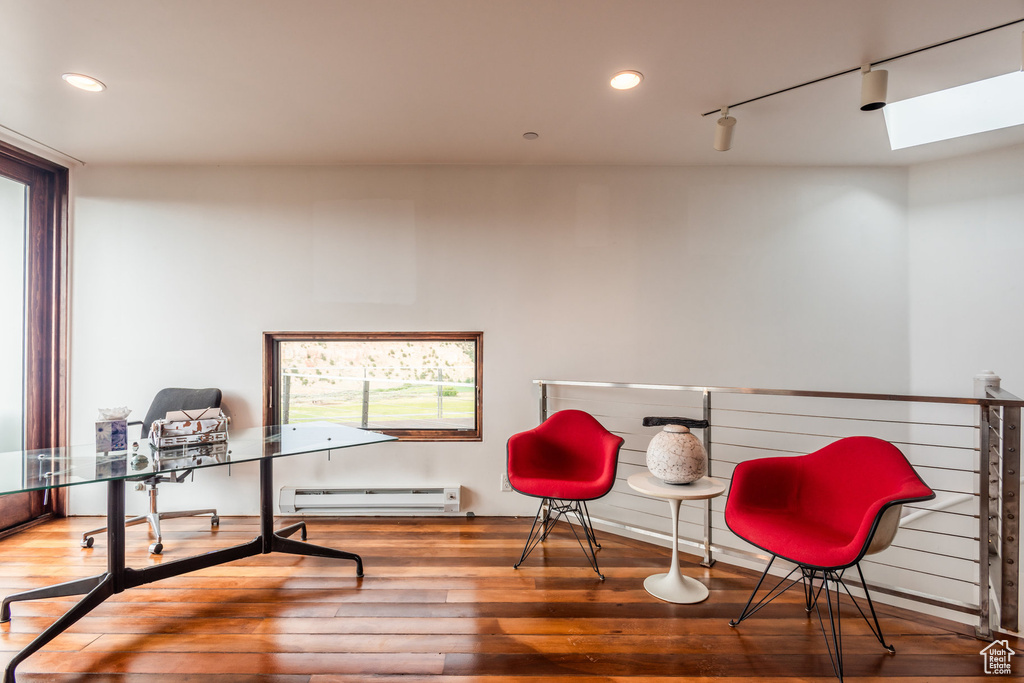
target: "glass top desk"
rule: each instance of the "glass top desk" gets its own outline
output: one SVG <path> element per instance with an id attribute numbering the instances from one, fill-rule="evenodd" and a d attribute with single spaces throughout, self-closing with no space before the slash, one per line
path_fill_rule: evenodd
<path id="1" fill-rule="evenodd" d="M 108 569 L 103 574 L 6 596 L 0 604 L 0 623 L 11 619 L 10 602 L 77 595 L 85 596 L 10 660 L 4 672 L 4 683 L 13 683 L 15 667 L 108 598 L 127 589 L 258 554 L 278 552 L 351 560 L 356 563 L 356 576 L 363 576 L 362 560 L 357 554 L 305 543 L 306 531 L 304 521 L 274 531 L 273 459 L 283 457 L 393 441 L 394 437 L 328 423 L 315 423 L 250 429 L 230 432 L 226 448 L 213 448 L 203 444 L 157 449 L 142 441 L 137 449 L 116 453 L 96 453 L 94 445 L 0 453 L 0 495 L 100 482 L 107 482 Z M 260 468 L 260 535 L 246 543 L 138 569 L 125 567 L 125 481 L 158 474 L 224 466 L 257 460 Z M 288 537 L 300 531 L 302 542 Z"/>

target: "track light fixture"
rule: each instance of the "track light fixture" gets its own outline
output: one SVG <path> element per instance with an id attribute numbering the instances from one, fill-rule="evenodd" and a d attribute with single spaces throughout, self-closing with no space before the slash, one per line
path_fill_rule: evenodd
<path id="1" fill-rule="evenodd" d="M 729 107 L 723 107 L 720 112 L 721 115 L 716 124 L 714 143 L 714 149 L 718 151 L 728 151 L 731 147 L 732 134 L 737 121 L 737 119 L 728 115 Z"/>
<path id="2" fill-rule="evenodd" d="M 861 91 L 861 103 L 860 110 L 865 111 L 874 111 L 886 106 L 888 72 L 884 70 L 871 70 L 871 64 L 866 64 L 861 67 L 862 78 Z"/>
<path id="3" fill-rule="evenodd" d="M 719 113 L 716 127 L 714 148 L 719 151 L 727 151 L 731 145 L 732 130 L 736 122 L 735 118 L 728 116 L 728 109 L 744 105 L 859 71 L 862 71 L 861 94 L 861 110 L 870 111 L 884 108 L 886 104 L 888 73 L 884 70 L 872 70 L 872 66 L 876 66 L 926 51 L 985 34 L 1014 25 L 1024 23 L 1024 19 L 1017 19 L 1002 24 L 963 35 L 871 62 L 862 66 L 843 70 L 788 87 L 734 103 L 717 110 L 712 110 L 702 113 L 704 117 Z"/>

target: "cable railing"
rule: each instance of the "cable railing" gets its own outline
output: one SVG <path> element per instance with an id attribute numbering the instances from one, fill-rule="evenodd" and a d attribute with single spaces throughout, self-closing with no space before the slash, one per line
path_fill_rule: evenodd
<path id="1" fill-rule="evenodd" d="M 826 392 L 535 379 L 540 388 L 540 420 L 561 409 L 576 408 L 592 413 L 608 429 L 625 439 L 612 492 L 589 506 L 594 523 L 670 543 L 662 502 L 636 493 L 625 482 L 631 474 L 646 471 L 646 447 L 657 430 L 641 426 L 645 415 L 669 415 L 708 420 L 710 427 L 697 431 L 708 453 L 710 476 L 730 482 L 736 464 L 759 457 L 806 454 L 846 436 L 870 435 L 897 445 L 937 495 L 933 501 L 905 506 L 899 534 L 889 549 L 861 561 L 871 590 L 887 597 L 887 601 L 917 609 L 927 605 L 966 622 L 975 622 L 979 637 L 989 637 L 994 629 L 1015 632 L 1019 629 L 1018 601 L 1020 462 L 1020 410 L 1024 401 L 1001 389 L 995 376 L 986 376 L 977 384 L 975 397 L 914 396 L 878 393 Z M 683 503 L 680 510 L 679 544 L 699 551 L 704 566 L 711 566 L 719 555 L 750 566 L 768 557 L 736 536 L 724 524 L 725 496 L 701 502 Z"/>

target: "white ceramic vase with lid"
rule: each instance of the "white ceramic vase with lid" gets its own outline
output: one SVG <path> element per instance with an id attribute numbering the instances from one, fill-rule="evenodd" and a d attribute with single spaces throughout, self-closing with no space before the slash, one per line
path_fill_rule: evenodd
<path id="1" fill-rule="evenodd" d="M 687 484 L 707 476 L 707 453 L 701 441 L 690 431 L 690 427 L 703 428 L 708 426 L 707 421 L 670 417 L 644 417 L 643 426 L 663 426 L 663 430 L 652 438 L 646 452 L 646 465 L 653 475 L 667 484 Z"/>

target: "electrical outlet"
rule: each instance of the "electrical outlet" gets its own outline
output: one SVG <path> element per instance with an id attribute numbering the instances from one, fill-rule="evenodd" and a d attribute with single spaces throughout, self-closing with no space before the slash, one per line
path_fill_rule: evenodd
<path id="1" fill-rule="evenodd" d="M 511 484 L 510 484 L 507 473 L 502 473 L 500 489 L 503 492 L 511 492 L 512 490 Z"/>

